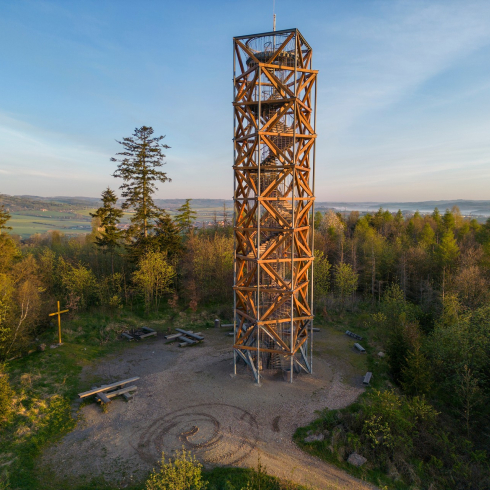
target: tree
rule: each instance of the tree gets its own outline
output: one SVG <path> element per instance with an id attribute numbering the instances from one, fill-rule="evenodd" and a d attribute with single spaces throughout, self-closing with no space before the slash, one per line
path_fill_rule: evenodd
<path id="1" fill-rule="evenodd" d="M 425 224 L 419 237 L 419 242 L 425 249 L 429 249 L 433 247 L 435 243 L 435 233 L 429 223 L 425 223 Z"/>
<path id="2" fill-rule="evenodd" d="M 457 391 L 461 401 L 461 406 L 460 413 L 465 423 L 466 433 L 468 439 L 470 439 L 471 426 L 473 421 L 475 409 L 481 404 L 482 398 L 481 390 L 479 386 L 479 381 L 470 368 L 465 364 L 459 375 L 459 386 L 457 386 Z"/>
<path id="3" fill-rule="evenodd" d="M 0 206 L 0 235 L 2 234 L 2 230 L 9 230 L 13 229 L 11 227 L 6 225 L 6 224 L 10 219 L 11 217 L 7 210 L 6 212 L 4 206 Z"/>
<path id="4" fill-rule="evenodd" d="M 159 301 L 162 295 L 170 290 L 170 285 L 175 275 L 175 269 L 168 263 L 164 254 L 154 251 L 150 251 L 141 257 L 138 264 L 138 268 L 133 274 L 133 281 L 144 296 L 146 308 L 148 309 L 153 303 L 157 311 L 159 305 Z"/>
<path id="5" fill-rule="evenodd" d="M 408 394 L 413 396 L 418 395 L 429 395 L 432 383 L 432 373 L 429 361 L 421 350 L 420 342 L 416 341 L 412 350 L 410 350 L 405 360 L 406 364 L 402 368 L 402 384 L 404 391 Z"/>
<path id="6" fill-rule="evenodd" d="M 326 257 L 322 251 L 315 250 L 314 280 L 314 288 L 315 296 L 324 299 L 327 295 L 330 289 L 330 275 L 331 265 Z"/>
<path id="7" fill-rule="evenodd" d="M 182 239 L 179 228 L 169 214 L 163 209 L 155 224 L 155 239 L 158 250 L 167 254 L 168 258 L 171 260 L 179 255 L 183 251 Z"/>
<path id="8" fill-rule="evenodd" d="M 314 228 L 317 229 L 319 228 L 322 221 L 323 217 L 322 213 L 320 211 L 316 211 L 314 215 Z"/>
<path id="9" fill-rule="evenodd" d="M 178 225 L 181 232 L 185 234 L 189 234 L 193 226 L 193 223 L 196 219 L 197 213 L 191 208 L 190 203 L 191 199 L 186 199 L 185 203 L 177 209 L 177 213 L 175 216 L 175 220 Z"/>
<path id="10" fill-rule="evenodd" d="M 115 250 L 119 245 L 122 233 L 117 227 L 124 212 L 120 209 L 115 207 L 118 199 L 114 191 L 113 191 L 108 187 L 102 194 L 102 206 L 98 208 L 94 214 L 90 213 L 91 217 L 99 219 L 100 234 L 95 238 L 97 246 L 101 247 L 105 253 L 110 253 L 111 257 L 111 270 L 114 275 L 114 254 Z"/>
<path id="11" fill-rule="evenodd" d="M 191 238 L 188 242 L 188 249 L 192 258 L 193 276 L 203 299 L 229 301 L 232 290 L 233 282 L 233 238 L 216 233 L 213 237 L 208 237 L 200 235 Z"/>
<path id="12" fill-rule="evenodd" d="M 165 154 L 161 151 L 171 147 L 160 143 L 164 136 L 152 137 L 154 131 L 152 127 L 143 126 L 140 128 L 136 128 L 132 136 L 117 142 L 123 146 L 124 151 L 116 154 L 122 156 L 122 159 L 110 158 L 114 162 L 118 162 L 117 170 L 112 176 L 123 179 L 123 183 L 120 187 L 122 191 L 122 197 L 126 199 L 122 205 L 122 209 L 131 209 L 135 212 L 131 218 L 131 225 L 128 231 L 128 237 L 137 241 L 141 238 L 146 239 L 154 226 L 154 221 L 160 215 L 161 211 L 154 203 L 152 196 L 157 189 L 156 183 L 170 181 L 166 173 L 158 169 L 164 165 Z"/>
<path id="13" fill-rule="evenodd" d="M 459 248 L 455 239 L 453 231 L 448 230 L 444 233 L 436 250 L 436 255 L 442 269 L 442 294 L 444 299 L 446 284 L 446 273 L 451 271 L 459 254 Z"/>
<path id="14" fill-rule="evenodd" d="M 452 212 L 448 209 L 446 209 L 446 211 L 442 218 L 442 221 L 443 227 L 446 232 L 451 231 L 453 231 L 455 227 L 455 218 Z"/>
<path id="15" fill-rule="evenodd" d="M 74 308 L 78 305 L 83 308 L 87 306 L 94 297 L 98 286 L 97 280 L 92 270 L 80 263 L 76 265 L 73 265 L 66 263 L 61 256 L 59 260 L 61 272 L 61 279 L 62 285 L 65 289 L 67 296 L 71 297 L 71 301 L 76 303 L 71 307 Z"/>
<path id="16" fill-rule="evenodd" d="M 358 275 L 352 268 L 350 264 L 341 263 L 334 266 L 335 278 L 335 283 L 336 287 L 341 299 L 342 309 L 344 308 L 345 298 L 352 295 L 356 291 L 358 283 Z"/>

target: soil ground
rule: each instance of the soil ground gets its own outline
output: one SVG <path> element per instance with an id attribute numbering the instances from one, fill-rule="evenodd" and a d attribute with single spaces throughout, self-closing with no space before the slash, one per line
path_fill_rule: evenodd
<path id="1" fill-rule="evenodd" d="M 156 339 L 147 339 L 86 369 L 83 374 L 86 380 L 108 383 L 139 375 L 137 395 L 129 403 L 120 397 L 113 400 L 105 414 L 97 403 L 86 404 L 79 409 L 77 428 L 44 454 L 43 464 L 48 464 L 62 480 L 83 482 L 100 476 L 123 487 L 146 476 L 148 471 L 156 467 L 163 450 L 168 457 L 177 449 L 184 447 L 191 450 L 206 467 L 221 466 L 256 467 L 259 458 L 267 473 L 318 489 L 361 489 L 373 487 L 302 451 L 291 440 L 297 427 L 306 425 L 315 418 L 315 411 L 326 408 L 342 408 L 352 403 L 362 391 L 362 376 L 365 372 L 365 358 L 352 349 L 353 341 L 340 332 L 329 329 L 316 334 L 313 375 L 297 375 L 291 385 L 278 374 L 265 376 L 260 386 L 253 383 L 252 374 L 242 366 L 233 377 L 233 356 L 230 338 L 224 329 L 204 329 L 205 341 L 200 345 L 182 348 L 165 342 L 161 333 Z"/>

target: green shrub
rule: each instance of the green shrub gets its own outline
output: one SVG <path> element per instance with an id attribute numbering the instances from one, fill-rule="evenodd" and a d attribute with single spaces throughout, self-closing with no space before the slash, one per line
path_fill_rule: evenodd
<path id="1" fill-rule="evenodd" d="M 177 451 L 176 458 L 172 461 L 170 458 L 168 463 L 165 462 L 165 456 L 163 452 L 159 471 L 153 471 L 146 483 L 146 490 L 205 490 L 207 486 L 207 482 L 203 480 L 202 473 L 202 466 L 190 452 L 184 449 Z"/>

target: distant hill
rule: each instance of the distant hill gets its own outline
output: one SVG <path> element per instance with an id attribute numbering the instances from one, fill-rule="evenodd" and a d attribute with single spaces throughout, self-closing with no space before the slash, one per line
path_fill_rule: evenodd
<path id="1" fill-rule="evenodd" d="M 43 233 L 52 229 L 56 229 L 68 234 L 88 233 L 91 228 L 91 218 L 89 213 L 100 205 L 100 199 L 80 196 L 71 197 L 67 196 L 44 197 L 27 195 L 17 196 L 11 196 L 0 193 L 0 206 L 4 205 L 11 214 L 13 219 L 8 223 L 13 227 L 12 232 L 25 238 L 35 233 Z M 478 218 L 481 222 L 490 217 L 490 200 L 445 200 L 444 201 L 398 202 L 315 202 L 315 211 L 325 212 L 329 209 L 342 212 L 356 210 L 363 214 L 376 211 L 381 207 L 393 212 L 400 210 L 406 215 L 412 214 L 417 210 L 423 214 L 432 212 L 436 206 L 442 213 L 448 208 L 458 206 L 463 215 Z M 197 213 L 197 224 L 201 226 L 223 221 L 224 210 L 223 203 L 226 207 L 226 220 L 231 221 L 233 210 L 233 201 L 218 199 L 192 199 L 192 206 Z M 185 199 L 155 199 L 155 203 L 173 215 L 180 206 L 185 203 Z M 130 216 L 126 214 L 122 222 L 127 222 Z"/>
<path id="2" fill-rule="evenodd" d="M 376 211 L 381 207 L 393 212 L 400 210 L 407 213 L 412 213 L 418 210 L 420 213 L 432 213 L 436 206 L 443 214 L 446 209 L 452 209 L 453 206 L 457 206 L 463 215 L 479 217 L 486 217 L 490 216 L 490 200 L 441 200 L 437 201 L 408 202 L 315 202 L 315 208 L 320 210 L 325 209 L 334 209 L 337 211 L 347 210 L 346 211 L 356 210 L 361 212 Z"/>

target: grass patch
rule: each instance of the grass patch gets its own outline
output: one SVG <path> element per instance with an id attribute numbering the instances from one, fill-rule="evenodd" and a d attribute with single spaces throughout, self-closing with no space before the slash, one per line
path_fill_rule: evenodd
<path id="1" fill-rule="evenodd" d="M 44 448 L 58 440 L 74 428 L 76 421 L 72 414 L 73 409 L 72 404 L 79 392 L 90 388 L 93 380 L 81 381 L 80 376 L 83 366 L 99 360 L 104 356 L 126 348 L 131 348 L 132 344 L 117 340 L 119 331 L 127 328 L 128 322 L 121 318 L 115 320 L 109 316 L 100 314 L 96 315 L 83 314 L 63 323 L 63 345 L 54 349 L 50 348 L 50 343 L 55 341 L 56 333 L 52 331 L 44 335 L 39 342 L 45 342 L 47 346 L 45 352 L 38 352 L 11 362 L 7 367 L 11 385 L 15 393 L 12 414 L 0 433 L 0 464 L 8 463 L 1 468 L 0 475 L 8 473 L 10 488 L 27 489 L 47 488 L 45 482 L 49 482 L 49 488 L 68 488 L 65 486 L 57 486 L 55 475 L 47 475 L 46 469 L 38 467 L 37 460 Z M 140 319 L 127 315 L 128 319 L 136 324 Z M 89 488 L 103 488 L 98 484 Z"/>

